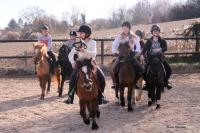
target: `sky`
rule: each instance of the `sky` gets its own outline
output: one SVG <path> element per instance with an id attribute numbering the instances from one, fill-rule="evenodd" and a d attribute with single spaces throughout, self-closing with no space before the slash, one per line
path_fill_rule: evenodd
<path id="1" fill-rule="evenodd" d="M 62 13 L 66 11 L 71 12 L 73 8 L 77 8 L 80 12 L 85 12 L 87 21 L 98 18 L 108 18 L 114 9 L 116 9 L 120 7 L 124 7 L 128 8 L 133 6 L 135 3 L 139 1 L 140 0 L 0 0 L 0 28 L 5 28 L 12 17 L 13 18 L 17 20 L 19 20 L 18 19 L 20 15 L 20 11 L 27 8 L 28 7 L 37 6 L 42 9 L 44 9 L 46 14 L 55 16 L 57 19 L 61 20 L 62 18 Z M 185 1 L 183 0 L 174 0 L 177 1 Z M 150 0 L 153 1 L 155 0 Z"/>

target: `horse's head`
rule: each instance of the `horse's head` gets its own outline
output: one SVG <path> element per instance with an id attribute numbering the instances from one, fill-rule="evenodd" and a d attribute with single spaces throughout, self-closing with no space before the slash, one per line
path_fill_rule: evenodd
<path id="1" fill-rule="evenodd" d="M 38 59 L 36 60 L 40 60 L 43 59 L 41 58 L 45 56 L 46 58 L 47 56 L 47 46 L 45 44 L 38 42 L 34 43 L 33 45 L 35 57 Z"/>
<path id="2" fill-rule="evenodd" d="M 67 46 L 63 45 L 62 46 L 59 50 L 58 60 L 67 60 L 68 59 L 68 55 L 70 51 L 70 50 Z"/>
<path id="3" fill-rule="evenodd" d="M 80 75 L 82 82 L 82 87 L 85 88 L 86 91 L 92 91 L 92 85 L 93 83 L 91 77 L 92 79 L 93 74 L 92 69 L 91 60 L 85 60 L 78 63 L 77 61 L 77 65 L 80 66 L 82 66 L 80 71 Z"/>
<path id="4" fill-rule="evenodd" d="M 150 78 L 156 82 L 162 80 L 163 75 L 164 73 L 163 72 L 163 68 L 161 60 L 157 57 L 155 57 L 155 56 L 151 58 L 150 61 L 150 66 L 149 70 Z"/>
<path id="5" fill-rule="evenodd" d="M 121 57 L 125 57 L 129 55 L 131 48 L 130 50 L 129 42 L 123 42 L 122 44 L 122 41 L 119 45 L 118 49 L 119 51 L 119 56 Z"/>

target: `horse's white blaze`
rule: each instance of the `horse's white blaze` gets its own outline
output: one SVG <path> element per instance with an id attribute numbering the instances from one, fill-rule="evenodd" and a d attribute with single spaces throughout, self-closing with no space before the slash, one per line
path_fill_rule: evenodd
<path id="1" fill-rule="evenodd" d="M 89 79 L 89 75 L 87 73 L 88 71 L 87 66 L 83 66 L 82 69 L 82 73 L 83 71 L 86 75 L 86 78 Z"/>

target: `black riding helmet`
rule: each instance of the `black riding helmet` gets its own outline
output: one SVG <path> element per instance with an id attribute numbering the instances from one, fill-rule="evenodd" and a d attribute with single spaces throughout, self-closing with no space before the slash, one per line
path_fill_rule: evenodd
<path id="1" fill-rule="evenodd" d="M 49 30 L 48 26 L 44 25 L 45 26 L 42 26 L 41 30 Z"/>
<path id="2" fill-rule="evenodd" d="M 136 30 L 135 34 L 141 38 L 143 38 L 143 32 L 139 30 Z"/>
<path id="3" fill-rule="evenodd" d="M 128 21 L 124 21 L 126 22 L 123 22 L 122 27 L 124 27 L 124 26 L 129 28 L 130 29 L 131 29 L 131 25 Z"/>
<path id="4" fill-rule="evenodd" d="M 90 27 L 87 25 L 82 25 L 78 28 L 80 29 L 76 32 L 84 32 L 86 34 L 86 38 L 90 36 L 92 32 Z"/>
<path id="5" fill-rule="evenodd" d="M 153 33 L 153 31 L 159 31 L 160 33 L 160 26 L 156 24 L 155 24 L 151 26 L 151 33 Z"/>
<path id="6" fill-rule="evenodd" d="M 76 32 L 74 31 L 70 31 L 69 35 L 72 36 L 77 36 Z"/>

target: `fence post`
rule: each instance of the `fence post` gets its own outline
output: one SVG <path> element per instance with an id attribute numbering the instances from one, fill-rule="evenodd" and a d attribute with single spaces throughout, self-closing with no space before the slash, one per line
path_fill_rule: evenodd
<path id="1" fill-rule="evenodd" d="M 199 52 L 199 38 L 196 38 L 196 45 L 195 52 Z"/>
<path id="2" fill-rule="evenodd" d="M 24 58 L 25 66 L 26 68 L 28 63 L 27 62 L 27 58 L 25 58 L 25 60 Z M 24 56 L 27 56 L 28 55 L 27 51 L 24 51 Z"/>
<path id="3" fill-rule="evenodd" d="M 101 65 L 104 65 L 104 40 L 101 40 Z"/>

